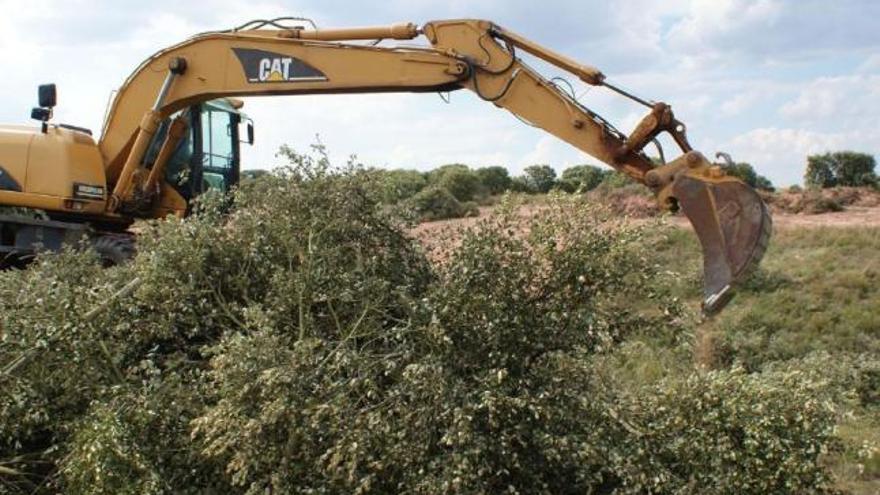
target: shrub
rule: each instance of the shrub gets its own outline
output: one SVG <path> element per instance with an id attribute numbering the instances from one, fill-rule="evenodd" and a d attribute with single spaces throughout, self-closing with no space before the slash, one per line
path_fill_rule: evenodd
<path id="1" fill-rule="evenodd" d="M 764 199 L 776 210 L 788 213 L 805 214 L 821 214 L 825 213 L 843 211 L 846 204 L 851 204 L 853 196 L 845 194 L 833 193 L 833 189 L 825 190 L 811 189 L 804 191 L 797 192 L 790 190 L 779 194 L 765 195 Z"/>
<path id="2" fill-rule="evenodd" d="M 538 193 L 527 180 L 526 178 L 521 176 L 517 176 L 512 179 L 511 184 L 510 191 L 518 193 L 533 194 Z"/>
<path id="3" fill-rule="evenodd" d="M 817 191 L 808 191 L 801 197 L 799 202 L 794 206 L 794 210 L 799 213 L 812 214 L 819 214 L 833 212 L 843 211 L 843 206 L 835 199 L 826 196 Z"/>
<path id="4" fill-rule="evenodd" d="M 615 476 L 627 481 L 623 493 L 835 493 L 828 473 L 821 468 L 824 455 L 837 446 L 835 438 L 836 412 L 829 400 L 816 399 L 826 394 L 827 384 L 821 380 L 812 380 L 797 371 L 764 373 L 751 376 L 739 368 L 666 380 L 650 391 L 638 395 L 630 404 L 636 419 L 629 425 L 635 438 L 621 447 L 613 458 L 621 460 Z"/>
<path id="5" fill-rule="evenodd" d="M 466 165 L 456 164 L 442 166 L 428 173 L 429 183 L 445 189 L 455 197 L 459 201 L 471 201 L 485 193 L 479 176 Z"/>
<path id="6" fill-rule="evenodd" d="M 546 193 L 550 191 L 556 184 L 556 173 L 554 169 L 548 165 L 534 165 L 524 168 L 523 178 L 528 188 L 531 192 Z"/>
<path id="7" fill-rule="evenodd" d="M 632 179 L 623 173 L 615 170 L 606 174 L 600 184 L 599 187 L 606 189 L 611 189 L 625 187 L 630 185 L 633 183 Z"/>
<path id="8" fill-rule="evenodd" d="M 102 271 L 91 254 L 46 255 L 30 271 L 0 272 L 0 381 L 0 456 L 4 491 L 27 493 L 482 493 L 822 492 L 826 474 L 816 458 L 829 448 L 831 413 L 812 383 L 782 371 L 749 376 L 739 371 L 672 377 L 638 390 L 621 388 L 601 362 L 622 344 L 643 335 L 682 336 L 687 320 L 666 286 L 665 268 L 652 258 L 658 239 L 646 225 L 627 225 L 576 197 L 551 197 L 541 215 L 524 219 L 509 205 L 468 233 L 443 263 L 433 265 L 364 184 L 372 177 L 359 169 L 332 170 L 319 148 L 317 158 L 289 153 L 292 167 L 242 185 L 231 208 L 222 196 L 204 196 L 194 217 L 147 225 L 134 263 Z"/>
<path id="9" fill-rule="evenodd" d="M 569 193 L 578 192 L 586 192 L 595 189 L 609 172 L 598 167 L 590 165 L 578 165 L 564 170 L 559 183 L 561 189 Z"/>
<path id="10" fill-rule="evenodd" d="M 506 168 L 499 166 L 491 166 L 477 169 L 476 173 L 481 183 L 484 190 L 490 194 L 495 195 L 501 194 L 510 189 L 512 181 Z"/>
<path id="11" fill-rule="evenodd" d="M 443 187 L 435 186 L 429 186 L 411 199 L 410 204 L 422 221 L 432 221 L 470 216 L 475 216 L 479 213 L 475 204 L 471 202 L 461 202 Z"/>
<path id="12" fill-rule="evenodd" d="M 387 204 L 396 204 L 414 196 L 426 187 L 427 181 L 425 174 L 414 170 L 374 170 L 380 191 L 380 195 L 381 201 Z"/>

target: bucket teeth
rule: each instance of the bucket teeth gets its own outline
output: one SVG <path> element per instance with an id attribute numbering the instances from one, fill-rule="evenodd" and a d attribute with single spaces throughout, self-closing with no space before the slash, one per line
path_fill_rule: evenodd
<path id="1" fill-rule="evenodd" d="M 716 314 L 732 299 L 735 287 L 759 264 L 768 246 L 772 231 L 772 221 L 767 207 L 755 190 L 735 178 L 726 177 L 711 179 L 684 173 L 676 177 L 673 184 L 673 194 L 692 225 L 701 243 L 704 260 L 704 288 L 703 313 L 708 316 Z"/>

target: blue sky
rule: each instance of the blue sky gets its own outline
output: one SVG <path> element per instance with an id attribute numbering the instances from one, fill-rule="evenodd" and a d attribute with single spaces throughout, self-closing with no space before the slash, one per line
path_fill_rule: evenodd
<path id="1" fill-rule="evenodd" d="M 193 2 L 159 0 L 152 2 L 94 1 L 0 0 L 0 88 L 5 102 L 0 107 L 0 123 L 26 123 L 39 83 L 56 82 L 59 86 L 57 120 L 99 130 L 110 94 L 142 60 L 162 47 L 201 31 L 232 27 L 254 18 L 299 15 L 313 18 L 320 26 L 335 27 L 465 17 L 487 18 L 605 72 L 611 80 L 644 97 L 669 102 L 688 127 L 692 143 L 707 154 L 725 150 L 739 161 L 747 161 L 780 186 L 800 182 L 807 154 L 846 148 L 880 155 L 880 2 L 873 0 L 708 0 L 533 1 L 389 0 L 380 2 L 224 0 Z M 246 167 L 268 168 L 279 161 L 273 155 L 282 143 L 304 150 L 318 136 L 339 162 L 354 154 L 369 165 L 426 169 L 448 162 L 463 162 L 477 166 L 501 164 L 515 172 L 532 163 L 549 163 L 561 171 L 567 166 L 597 161 L 462 90 L 447 105 L 436 95 L 382 95 L 282 97 L 247 100 L 246 110 L 257 122 L 257 145 L 245 151 Z M 583 102 L 606 116 L 625 132 L 631 130 L 644 110 L 600 89 L 576 85 Z"/>

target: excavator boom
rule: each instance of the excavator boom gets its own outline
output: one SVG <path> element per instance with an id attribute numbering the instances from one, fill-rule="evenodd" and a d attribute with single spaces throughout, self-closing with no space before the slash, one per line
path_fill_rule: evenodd
<path id="1" fill-rule="evenodd" d="M 98 147 L 103 158 L 109 194 L 105 215 L 118 215 L 145 210 L 131 207 L 151 195 L 174 195 L 173 189 L 161 186 L 163 161 L 171 155 L 186 127 L 185 117 L 179 114 L 164 136 L 157 160 L 145 165 L 144 157 L 164 122 L 189 106 L 222 97 L 383 92 L 440 92 L 467 89 L 531 125 L 543 129 L 650 188 L 667 209 L 681 209 L 690 220 L 703 247 L 705 271 L 704 311 L 714 314 L 729 300 L 734 285 L 762 257 L 770 235 L 770 219 L 766 206 L 752 189 L 721 171 L 689 146 L 684 125 L 673 116 L 670 106 L 636 97 L 611 84 L 600 70 L 571 59 L 490 22 L 481 20 L 440 20 L 419 26 L 409 23 L 367 28 L 321 29 L 277 20 L 253 22 L 232 30 L 204 33 L 159 52 L 144 62 L 121 87 L 110 109 Z M 594 86 L 605 87 L 650 108 L 650 112 L 629 135 L 624 134 L 556 83 L 531 68 L 517 55 L 521 50 Z M 683 154 L 669 163 L 657 166 L 642 150 L 662 133 L 670 134 Z M 159 217 L 186 204 L 163 198 L 148 216 Z M 422 37 L 428 42 L 421 45 L 380 43 L 387 40 L 407 41 Z"/>

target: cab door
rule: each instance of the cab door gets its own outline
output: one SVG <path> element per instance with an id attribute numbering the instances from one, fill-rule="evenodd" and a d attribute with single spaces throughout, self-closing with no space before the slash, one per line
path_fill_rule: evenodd
<path id="1" fill-rule="evenodd" d="M 210 102 L 201 106 L 200 117 L 195 123 L 196 148 L 202 151 L 199 158 L 200 162 L 194 171 L 195 187 L 197 194 L 212 190 L 226 192 L 239 181 L 240 158 L 239 149 L 239 126 L 241 119 L 240 115 L 232 109 L 227 109 L 219 103 Z"/>

